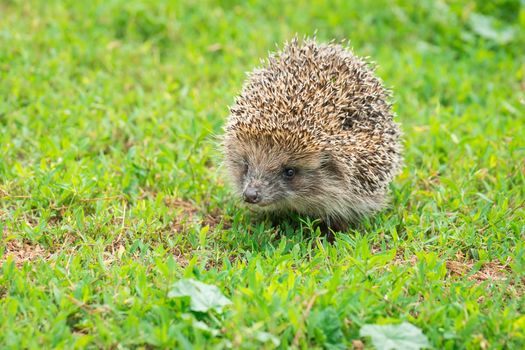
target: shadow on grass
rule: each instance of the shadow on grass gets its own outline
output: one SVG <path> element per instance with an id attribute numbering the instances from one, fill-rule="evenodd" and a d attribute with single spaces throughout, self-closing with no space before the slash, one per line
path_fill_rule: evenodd
<path id="1" fill-rule="evenodd" d="M 400 220 L 387 220 L 396 213 L 392 211 L 385 212 L 365 219 L 352 225 L 345 231 L 334 230 L 321 220 L 295 213 L 279 214 L 262 214 L 239 209 L 233 217 L 228 237 L 229 243 L 237 249 L 248 250 L 254 253 L 272 250 L 278 245 L 283 244 L 292 247 L 297 244 L 306 244 L 313 247 L 320 243 L 333 245 L 338 237 L 347 241 L 358 235 L 380 235 L 385 229 L 381 226 L 388 222 L 389 227 Z"/>

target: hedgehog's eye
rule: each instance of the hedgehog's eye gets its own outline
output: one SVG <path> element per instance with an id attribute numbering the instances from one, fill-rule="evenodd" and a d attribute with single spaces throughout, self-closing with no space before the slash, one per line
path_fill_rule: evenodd
<path id="1" fill-rule="evenodd" d="M 283 176 L 287 179 L 290 179 L 294 177 L 296 173 L 296 170 L 293 168 L 292 168 L 286 167 L 283 172 Z"/>

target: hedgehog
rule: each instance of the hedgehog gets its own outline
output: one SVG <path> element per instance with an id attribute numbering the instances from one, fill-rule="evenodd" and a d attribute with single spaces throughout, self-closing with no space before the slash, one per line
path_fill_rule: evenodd
<path id="1" fill-rule="evenodd" d="M 235 191 L 249 207 L 257 211 L 276 214 L 293 212 L 318 219 L 333 230 L 345 230 L 365 217 L 381 210 L 388 204 L 390 184 L 402 166 L 401 129 L 394 119 L 390 90 L 386 89 L 367 59 L 356 56 L 348 46 L 341 43 L 318 43 L 315 38 L 304 37 L 301 41 L 297 37 L 284 44 L 283 50 L 270 54 L 260 67 L 249 73 L 240 93 L 230 107 L 222 139 L 224 164 Z"/>

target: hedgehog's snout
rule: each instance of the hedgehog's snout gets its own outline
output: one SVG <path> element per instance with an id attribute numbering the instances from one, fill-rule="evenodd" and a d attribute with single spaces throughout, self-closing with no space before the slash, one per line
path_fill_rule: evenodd
<path id="1" fill-rule="evenodd" d="M 245 178 L 245 180 L 242 191 L 242 198 L 245 203 L 259 207 L 263 207 L 273 202 L 274 200 L 272 193 L 272 187 L 266 179 L 262 179 L 258 176 L 248 174 Z"/>
<path id="2" fill-rule="evenodd" d="M 261 201 L 261 197 L 260 192 L 258 188 L 252 186 L 248 186 L 244 189 L 243 194 L 243 198 L 245 202 L 252 204 L 256 204 Z"/>

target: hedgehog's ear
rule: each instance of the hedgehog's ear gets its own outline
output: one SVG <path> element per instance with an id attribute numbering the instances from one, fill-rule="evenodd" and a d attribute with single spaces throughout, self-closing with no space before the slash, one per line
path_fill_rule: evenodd
<path id="1" fill-rule="evenodd" d="M 342 173 L 340 168 L 331 153 L 327 151 L 326 151 L 322 153 L 321 158 L 322 159 L 321 164 L 321 168 L 328 172 L 329 173 L 333 174 L 339 177 Z"/>
<path id="2" fill-rule="evenodd" d="M 331 153 L 329 151 L 325 150 L 320 153 L 321 165 L 322 166 L 326 166 L 330 163 L 333 162 L 333 157 Z"/>

